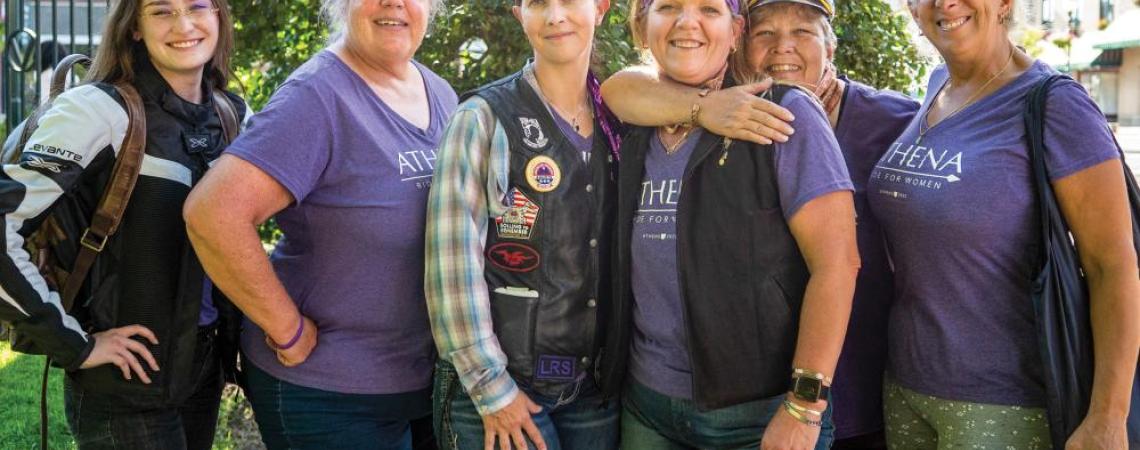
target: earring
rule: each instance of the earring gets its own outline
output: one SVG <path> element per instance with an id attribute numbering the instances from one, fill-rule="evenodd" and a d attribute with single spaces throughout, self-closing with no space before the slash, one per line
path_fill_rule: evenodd
<path id="1" fill-rule="evenodd" d="M 999 24 L 1004 25 L 1008 25 L 1010 22 L 1011 16 L 1009 12 L 1005 12 L 1000 15 L 999 16 Z"/>

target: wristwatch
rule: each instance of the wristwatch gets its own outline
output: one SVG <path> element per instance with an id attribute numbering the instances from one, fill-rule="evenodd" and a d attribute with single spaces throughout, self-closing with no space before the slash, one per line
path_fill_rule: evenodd
<path id="1" fill-rule="evenodd" d="M 794 397 L 800 400 L 811 403 L 829 399 L 830 387 L 824 384 L 826 377 L 821 373 L 798 370 L 792 377 L 790 389 Z"/>

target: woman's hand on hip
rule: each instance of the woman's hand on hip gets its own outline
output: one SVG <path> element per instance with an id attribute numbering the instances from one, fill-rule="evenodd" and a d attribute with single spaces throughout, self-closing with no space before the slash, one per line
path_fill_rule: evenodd
<path id="1" fill-rule="evenodd" d="M 266 336 L 267 344 L 274 350 L 278 360 L 284 367 L 294 367 L 304 362 L 309 356 L 317 344 L 319 332 L 318 328 L 312 320 L 307 317 L 301 316 L 304 322 L 302 332 L 296 343 L 287 349 L 282 350 L 275 346 L 268 335 Z"/>
<path id="2" fill-rule="evenodd" d="M 697 116 L 699 125 L 715 134 L 738 140 L 753 142 L 763 145 L 779 142 L 787 142 L 794 129 L 789 125 L 795 118 L 789 111 L 775 103 L 756 96 L 756 94 L 771 88 L 771 79 L 762 82 L 747 84 L 709 93 L 706 97 L 700 100 L 700 110 Z"/>
<path id="3" fill-rule="evenodd" d="M 1070 437 L 1065 446 L 1065 450 L 1124 450 L 1129 448 L 1128 435 L 1125 417 L 1113 417 L 1106 414 L 1098 414 L 1094 412 L 1087 415 L 1080 425 Z"/>
<path id="4" fill-rule="evenodd" d="M 136 374 L 143 383 L 150 384 L 151 380 L 139 361 L 140 356 L 146 361 L 151 370 L 158 371 L 159 366 L 151 353 L 144 344 L 133 339 L 134 336 L 140 336 L 148 340 L 154 345 L 158 345 L 158 340 L 152 331 L 141 325 L 131 325 L 92 334 L 95 344 L 93 350 L 81 365 L 79 369 L 87 369 L 109 364 L 113 364 L 121 369 L 124 379 L 132 380 L 132 372 Z"/>
<path id="5" fill-rule="evenodd" d="M 542 411 L 542 407 L 534 402 L 520 390 L 510 404 L 496 412 L 482 417 L 484 426 L 484 450 L 495 450 L 497 441 L 499 450 L 519 449 L 524 450 L 528 448 L 527 437 L 538 450 L 546 450 L 546 445 L 540 431 L 535 424 L 531 416 Z"/>

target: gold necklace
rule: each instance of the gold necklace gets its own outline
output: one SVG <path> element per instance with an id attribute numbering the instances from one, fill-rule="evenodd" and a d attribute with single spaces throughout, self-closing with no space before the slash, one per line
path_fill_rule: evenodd
<path id="1" fill-rule="evenodd" d="M 665 135 L 670 136 L 676 132 L 676 128 L 669 130 L 670 127 L 663 127 L 658 129 L 660 139 L 666 154 L 667 155 L 671 155 L 675 153 L 686 140 L 691 132 L 693 131 L 694 127 L 685 127 L 685 131 L 681 135 L 677 142 L 670 146 L 665 143 L 664 137 L 660 135 L 661 131 L 665 133 Z"/>
<path id="2" fill-rule="evenodd" d="M 963 103 L 950 113 L 944 116 L 936 123 L 932 125 L 928 125 L 928 119 L 930 108 L 925 111 L 919 125 L 919 134 L 914 144 L 919 145 L 928 132 L 936 126 L 944 122 L 958 113 L 974 102 L 985 90 L 988 86 L 1005 72 L 1012 63 L 1016 49 L 1016 47 L 1012 48 L 1005 64 L 1002 69 L 990 78 Z M 932 107 L 944 91 L 946 86 L 950 84 L 948 80 L 939 90 L 932 102 Z"/>

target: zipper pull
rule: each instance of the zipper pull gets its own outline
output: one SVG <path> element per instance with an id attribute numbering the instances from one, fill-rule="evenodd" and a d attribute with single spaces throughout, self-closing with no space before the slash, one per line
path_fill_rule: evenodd
<path id="1" fill-rule="evenodd" d="M 732 142 L 731 138 L 724 138 L 723 143 L 723 152 L 721 157 L 718 162 L 718 166 L 724 166 L 726 163 L 728 155 L 728 150 Z"/>

